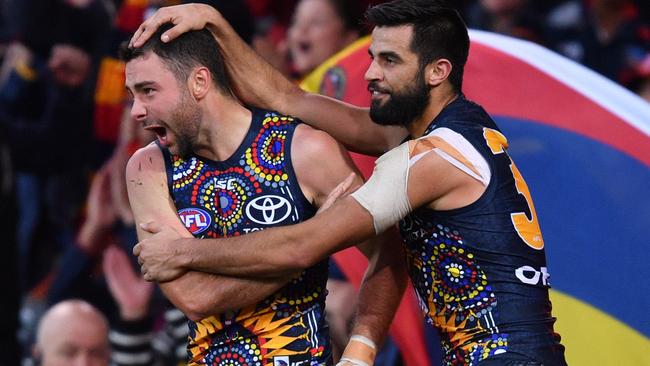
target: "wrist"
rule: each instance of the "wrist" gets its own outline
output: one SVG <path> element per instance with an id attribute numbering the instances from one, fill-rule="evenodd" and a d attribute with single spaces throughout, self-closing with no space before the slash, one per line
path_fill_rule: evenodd
<path id="1" fill-rule="evenodd" d="M 207 16 L 207 20 L 205 26 L 213 35 L 222 36 L 224 29 L 228 29 L 224 25 L 225 20 L 220 12 L 216 11 L 213 7 L 208 10 L 211 13 Z"/>
<path id="2" fill-rule="evenodd" d="M 374 341 L 362 335 L 354 334 L 351 337 L 341 357 L 340 363 L 346 362 L 356 366 L 370 366 L 374 364 L 377 351 L 377 347 Z"/>
<path id="3" fill-rule="evenodd" d="M 103 230 L 96 225 L 86 222 L 80 229 L 77 235 L 77 243 L 79 247 L 85 252 L 90 255 L 95 255 L 96 249 L 101 247 L 99 242 L 105 239 L 106 230 Z"/>
<path id="4" fill-rule="evenodd" d="M 148 309 L 147 305 L 142 307 L 132 307 L 134 308 L 124 307 L 120 308 L 120 316 L 121 320 L 129 322 L 133 322 L 142 320 L 146 318 L 148 314 Z"/>

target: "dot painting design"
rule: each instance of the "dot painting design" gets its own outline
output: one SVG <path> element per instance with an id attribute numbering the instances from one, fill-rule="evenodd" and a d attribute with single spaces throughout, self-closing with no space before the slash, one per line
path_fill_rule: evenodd
<path id="1" fill-rule="evenodd" d="M 261 184 L 275 188 L 285 186 L 289 177 L 285 170 L 286 166 L 284 153 L 286 138 L 288 132 L 285 125 L 293 120 L 292 118 L 270 114 L 264 119 L 262 123 L 265 128 L 260 132 L 251 145 L 246 151 L 240 164 L 245 165 L 246 172 L 250 174 Z"/>
<path id="2" fill-rule="evenodd" d="M 218 346 L 213 347 L 204 359 L 206 365 L 223 366 L 261 366 L 263 365 L 261 353 L 259 345 L 257 344 L 249 338 L 241 338 L 233 342 Z"/>
<path id="3" fill-rule="evenodd" d="M 400 225 L 407 249 L 407 265 L 422 308 L 425 312 L 428 322 L 447 329 L 449 336 L 442 337 L 445 354 L 444 363 L 448 365 L 473 365 L 491 355 L 507 350 L 507 335 L 500 333 L 494 326 L 490 331 L 489 339 L 470 341 L 471 336 L 458 332 L 454 332 L 454 328 L 475 331 L 482 331 L 494 325 L 494 318 L 497 314 L 497 301 L 485 273 L 476 262 L 474 254 L 469 251 L 458 231 L 441 225 L 430 227 L 426 225 L 426 221 L 418 219 L 414 214 L 403 219 Z"/>
<path id="4" fill-rule="evenodd" d="M 241 235 L 251 230 L 261 230 L 271 226 L 251 219 L 249 211 L 251 203 L 257 198 L 265 196 L 279 196 L 289 203 L 292 210 L 291 221 L 297 222 L 312 215 L 315 211 L 308 202 L 304 202 L 294 175 L 290 173 L 289 139 L 296 124 L 293 119 L 267 112 L 252 123 L 260 129 L 251 131 L 255 136 L 249 144 L 241 150 L 241 155 L 223 162 L 216 162 L 196 156 L 190 156 L 184 159 L 175 156 L 171 156 L 171 194 L 179 212 L 187 207 L 204 210 L 211 218 L 209 228 L 196 234 L 197 237 L 228 237 Z M 323 364 L 329 355 L 329 337 L 323 321 L 325 286 L 327 278 L 327 260 L 305 270 L 273 295 L 251 306 L 210 317 L 197 322 L 190 322 L 190 342 L 188 346 L 190 365 L 265 365 L 272 363 L 273 355 L 286 353 L 311 357 L 310 364 Z"/>

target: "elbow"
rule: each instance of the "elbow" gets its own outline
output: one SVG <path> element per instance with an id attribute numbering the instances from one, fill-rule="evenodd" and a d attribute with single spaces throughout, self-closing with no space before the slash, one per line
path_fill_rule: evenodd
<path id="1" fill-rule="evenodd" d="M 190 301 L 185 301 L 179 309 L 184 313 L 189 320 L 196 322 L 200 321 L 214 314 L 214 309 L 210 308 L 204 304 L 200 301 L 194 300 L 188 300 Z"/>
<path id="2" fill-rule="evenodd" d="M 202 320 L 214 314 L 214 308 L 210 308 L 207 302 L 202 299 L 202 296 L 186 296 L 189 294 L 185 294 L 180 296 L 171 296 L 167 291 L 166 295 L 175 307 L 185 314 L 188 319 L 195 322 Z"/>

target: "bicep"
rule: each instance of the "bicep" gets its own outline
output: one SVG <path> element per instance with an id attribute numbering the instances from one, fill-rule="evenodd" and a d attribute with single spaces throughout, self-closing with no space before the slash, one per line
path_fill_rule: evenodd
<path id="1" fill-rule="evenodd" d="M 175 206 L 168 192 L 165 167 L 162 154 L 157 146 L 150 145 L 136 152 L 127 164 L 126 175 L 126 181 L 129 200 L 136 224 L 154 222 L 171 227 L 183 237 L 192 237 L 178 218 Z M 142 240 L 152 235 L 140 229 L 139 225 L 136 225 L 138 239 Z"/>
<path id="2" fill-rule="evenodd" d="M 435 210 L 447 210 L 461 208 L 474 202 L 482 195 L 486 188 L 483 184 L 436 153 L 428 153 L 412 165 L 408 172 L 407 191 L 408 199 L 412 208 L 416 208 L 426 206 Z"/>

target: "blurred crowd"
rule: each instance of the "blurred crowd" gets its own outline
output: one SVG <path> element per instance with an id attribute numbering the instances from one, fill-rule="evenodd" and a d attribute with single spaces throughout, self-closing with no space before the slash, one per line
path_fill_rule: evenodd
<path id="1" fill-rule="evenodd" d="M 142 280 L 130 250 L 137 241 L 125 187 L 124 174 L 125 163 L 135 150 L 153 140 L 128 117 L 129 102 L 124 87 L 124 65 L 117 59 L 117 49 L 157 7 L 180 3 L 181 1 L 143 0 L 0 0 L 0 175 L 2 251 L 0 269 L 3 280 L 0 309 L 0 365 L 66 365 L 175 365 L 184 363 L 187 328 L 183 314 L 166 301 L 155 286 Z M 650 2 L 639 0 L 452 0 L 470 28 L 492 31 L 539 43 L 592 69 L 650 101 Z M 362 20 L 363 9 L 379 0 L 203 0 L 220 10 L 244 39 L 268 61 L 297 82 L 338 51 L 369 32 Z M 332 265 L 328 314 L 335 346 L 344 347 L 353 307 L 354 290 L 336 266 Z M 396 350 L 384 359 L 387 366 L 401 363 Z"/>

